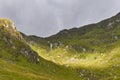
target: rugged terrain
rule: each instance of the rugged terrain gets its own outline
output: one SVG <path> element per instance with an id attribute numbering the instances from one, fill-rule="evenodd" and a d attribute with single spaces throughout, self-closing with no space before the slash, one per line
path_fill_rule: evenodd
<path id="1" fill-rule="evenodd" d="M 37 52 L 36 52 L 29 47 L 22 36 L 21 33 L 18 32 L 14 26 L 14 24 L 11 20 L 7 19 L 0 19 L 0 80 L 67 80 L 65 79 L 71 80 L 75 79 L 77 80 L 81 79 L 75 74 L 74 73 L 75 71 L 70 68 L 67 68 L 63 66 L 59 66 L 51 62 L 46 60 L 39 56 L 38 56 Z M 69 77 L 72 76 L 73 76 L 73 78 Z"/>
<path id="2" fill-rule="evenodd" d="M 28 36 L 16 30 L 12 21 L 8 19 L 0 19 L 0 79 L 5 80 L 119 80 L 120 78 L 120 13 L 118 13 L 118 14 L 110 18 L 97 23 L 91 24 L 78 28 L 69 29 L 69 30 L 65 29 L 54 35 L 46 38 L 43 38 L 35 36 Z"/>

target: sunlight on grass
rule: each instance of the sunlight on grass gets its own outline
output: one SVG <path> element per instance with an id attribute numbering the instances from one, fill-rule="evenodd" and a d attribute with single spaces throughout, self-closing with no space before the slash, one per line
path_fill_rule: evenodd
<path id="1" fill-rule="evenodd" d="M 84 78 L 84 80 L 119 80 L 120 78 L 119 76 L 120 72 L 120 49 L 119 47 L 111 50 L 111 52 L 101 53 L 74 53 L 66 49 L 60 48 L 53 49 L 52 51 L 45 51 L 45 49 L 34 46 L 31 46 L 33 50 L 37 51 L 39 53 L 40 57 L 41 55 L 45 57 L 44 58 L 50 61 L 52 61 L 57 64 L 72 68 L 73 70 L 77 70 L 77 73 L 74 74 L 79 74 L 80 77 Z M 40 53 L 41 49 L 44 53 L 44 55 L 41 51 Z"/>
<path id="2" fill-rule="evenodd" d="M 39 53 L 39 55 L 46 59 L 54 62 L 61 65 L 70 66 L 74 68 L 75 66 L 75 68 L 78 67 L 83 67 L 90 68 L 88 67 L 97 68 L 104 68 L 110 66 L 108 65 L 112 65 L 111 61 L 113 57 L 113 60 L 116 54 L 117 56 L 117 58 L 120 52 L 119 48 L 114 49 L 109 53 L 82 53 L 76 54 L 64 49 L 60 48 L 58 48 L 48 52 L 41 48 L 33 46 L 31 46 L 33 49 Z M 78 55 L 81 54 L 83 55 Z M 84 55 L 84 59 L 83 57 Z"/>

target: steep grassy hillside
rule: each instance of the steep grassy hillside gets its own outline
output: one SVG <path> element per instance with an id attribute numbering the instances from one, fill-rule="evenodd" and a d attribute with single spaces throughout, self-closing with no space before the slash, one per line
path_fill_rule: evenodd
<path id="1" fill-rule="evenodd" d="M 14 26 L 14 24 L 11 20 L 7 19 L 0 19 L 0 79 L 3 80 L 120 80 L 120 27 L 120 14 L 118 14 L 108 19 L 102 21 L 98 23 L 94 24 L 87 25 L 79 28 L 75 28 L 68 30 L 64 30 L 55 35 L 52 36 L 47 38 L 41 38 L 34 36 L 26 36 L 25 34 L 18 32 Z"/>
<path id="2" fill-rule="evenodd" d="M 51 62 L 46 60 L 39 56 L 38 55 L 38 54 L 29 47 L 30 46 L 26 44 L 25 41 L 22 36 L 16 29 L 14 26 L 14 25 L 11 20 L 7 19 L 0 19 L 0 80 L 82 80 L 82 78 L 78 76 L 78 72 L 77 74 L 76 71 L 71 68 L 67 68 L 63 66 L 59 66 Z"/>

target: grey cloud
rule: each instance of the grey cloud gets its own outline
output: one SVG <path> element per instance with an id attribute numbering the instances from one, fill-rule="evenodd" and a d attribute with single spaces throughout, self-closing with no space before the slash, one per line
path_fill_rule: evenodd
<path id="1" fill-rule="evenodd" d="M 91 23 L 100 21 L 101 20 L 109 17 L 116 14 L 116 13 L 120 11 L 120 0 L 0 0 L 0 17 L 4 17 L 11 18 L 15 23 L 18 29 L 23 32 L 27 34 L 32 34 L 40 36 L 49 36 L 56 33 L 60 30 L 62 29 L 75 27 L 79 27 L 83 25 Z"/>

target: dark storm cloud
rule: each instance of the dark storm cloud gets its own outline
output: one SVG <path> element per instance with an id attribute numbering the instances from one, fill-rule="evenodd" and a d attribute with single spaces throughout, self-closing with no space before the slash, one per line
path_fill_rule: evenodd
<path id="1" fill-rule="evenodd" d="M 12 19 L 15 23 L 18 29 L 23 32 L 27 34 L 34 34 L 40 36 L 48 36 L 54 34 L 60 30 L 62 29 L 76 27 L 90 23 L 96 22 L 109 17 L 116 14 L 116 13 L 120 11 L 120 0 L 0 0 L 0 17 L 6 17 Z"/>

